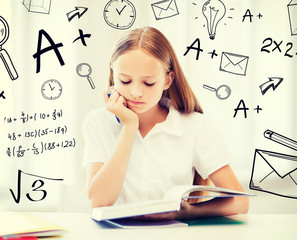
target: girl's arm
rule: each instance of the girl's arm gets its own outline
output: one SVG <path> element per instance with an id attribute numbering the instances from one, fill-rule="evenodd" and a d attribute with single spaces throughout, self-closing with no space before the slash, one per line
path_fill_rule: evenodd
<path id="1" fill-rule="evenodd" d="M 93 163 L 89 164 L 87 172 L 87 185 L 88 197 L 91 203 L 91 208 L 97 207 L 113 205 L 120 194 L 126 173 L 130 156 L 138 126 L 138 118 L 136 114 L 129 109 L 125 107 L 125 100 L 118 92 L 114 91 L 109 99 L 107 96 L 107 92 L 104 93 L 104 100 L 105 100 L 107 109 L 116 115 L 120 119 L 123 126 L 117 144 L 111 157 L 106 163 Z"/>
<path id="2" fill-rule="evenodd" d="M 189 219 L 197 217 L 223 216 L 238 214 L 243 214 L 247 213 L 249 206 L 249 201 L 248 197 L 229 197 L 225 198 L 215 198 L 211 200 L 202 202 L 195 204 L 191 205 L 187 202 L 183 200 L 181 210 L 177 212 L 173 212 L 157 214 L 148 215 L 145 217 L 152 219 Z M 226 165 L 215 172 L 209 176 L 210 180 L 214 183 L 215 186 L 225 188 L 231 189 L 239 191 L 244 191 L 241 185 L 237 179 L 229 165 Z"/>
<path id="3" fill-rule="evenodd" d="M 243 197 L 241 196 L 239 197 L 215 198 L 211 200 L 192 205 L 186 204 L 188 203 L 183 203 L 183 208 L 180 212 L 178 217 L 183 218 L 188 218 L 210 216 L 224 216 L 236 214 L 244 214 L 248 212 L 249 206 L 249 201 L 248 197 Z M 209 176 L 210 180 L 212 181 L 215 186 L 240 191 L 245 191 L 241 185 L 234 174 L 230 166 L 226 165 L 215 172 Z"/>

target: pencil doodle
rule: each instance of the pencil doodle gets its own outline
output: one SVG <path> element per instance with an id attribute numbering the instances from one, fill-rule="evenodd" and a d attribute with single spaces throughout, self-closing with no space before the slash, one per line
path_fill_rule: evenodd
<path id="1" fill-rule="evenodd" d="M 47 32 L 43 29 L 42 28 L 39 32 L 38 38 L 37 49 L 36 53 L 33 56 L 34 59 L 36 59 L 36 73 L 38 73 L 40 72 L 41 64 L 41 55 L 47 52 L 54 50 L 54 51 L 61 66 L 65 65 L 64 61 L 60 52 L 58 48 L 63 47 L 63 44 L 61 43 L 56 44 Z M 43 36 L 45 37 L 50 44 L 51 45 L 42 49 L 41 46 L 42 46 L 42 42 Z"/>
<path id="2" fill-rule="evenodd" d="M 81 77 L 87 77 L 87 81 L 88 80 L 90 85 L 92 89 L 95 89 L 95 86 L 93 81 L 90 76 L 92 72 L 92 67 L 87 63 L 81 63 L 77 65 L 76 70 L 77 74 Z"/>
<path id="3" fill-rule="evenodd" d="M 53 79 L 52 79 L 45 81 L 42 85 L 41 90 L 42 96 L 46 99 L 50 100 L 54 100 L 60 97 L 62 93 L 62 87 L 61 83 L 57 80 Z"/>
<path id="4" fill-rule="evenodd" d="M 172 17 L 178 15 L 179 13 L 176 2 L 176 0 L 162 0 L 164 1 L 160 1 L 152 3 L 151 6 L 156 20 L 159 20 Z"/>
<path id="5" fill-rule="evenodd" d="M 44 200 L 47 197 L 48 193 L 46 190 L 42 189 L 47 181 L 62 181 L 65 179 L 58 179 L 45 177 L 27 173 L 21 170 L 18 170 L 17 185 L 17 189 L 15 193 L 13 189 L 9 189 L 12 196 L 15 202 L 15 203 L 19 204 L 21 200 L 21 196 L 22 192 L 21 188 L 22 182 L 22 175 L 29 176 L 30 176 L 36 179 L 32 184 L 31 189 L 32 187 L 31 192 L 26 193 L 26 197 L 29 201 L 36 202 Z"/>
<path id="6" fill-rule="evenodd" d="M 261 91 L 262 95 L 264 95 L 268 90 L 272 88 L 274 92 L 276 89 L 280 84 L 283 80 L 283 78 L 279 77 L 269 77 L 269 81 L 266 82 L 260 85 L 259 87 Z"/>
<path id="7" fill-rule="evenodd" d="M 25 7 L 29 12 L 45 14 L 49 14 L 50 13 L 51 5 L 51 0 L 41 0 L 43 1 L 37 0 L 23 0 L 23 2 L 22 2 Z"/>
<path id="8" fill-rule="evenodd" d="M 105 22 L 111 27 L 116 29 L 123 30 L 130 28 L 134 23 L 136 18 L 136 10 L 134 6 L 130 1 L 126 0 L 120 0 L 122 1 L 115 0 L 111 0 L 105 5 L 104 9 L 103 14 Z"/>
<path id="9" fill-rule="evenodd" d="M 249 18 L 249 22 L 252 23 L 254 15 L 252 14 L 250 9 L 247 9 L 244 15 L 243 16 L 242 22 L 245 22 L 245 19 L 248 18 Z M 259 14 L 255 16 L 260 20 L 263 16 L 261 13 L 257 13 Z"/>
<path id="10" fill-rule="evenodd" d="M 204 88 L 211 91 L 215 92 L 217 97 L 218 98 L 222 100 L 228 99 L 231 94 L 231 89 L 230 87 L 226 85 L 222 85 L 217 88 L 214 88 L 204 84 L 203 87 Z"/>
<path id="11" fill-rule="evenodd" d="M 216 30 L 219 22 L 222 20 L 226 13 L 226 8 L 223 2 L 219 0 L 207 0 L 204 4 L 202 8 L 202 12 L 205 18 L 207 23 L 207 27 L 209 35 L 209 38 L 213 40 L 215 38 L 216 34 Z"/>
<path id="12" fill-rule="evenodd" d="M 276 152 L 258 149 L 255 149 L 254 157 L 253 162 L 252 172 L 250 180 L 249 188 L 253 190 L 260 191 L 284 197 L 297 199 L 297 156 L 290 155 Z M 264 136 L 269 139 L 284 146 L 288 147 L 297 151 L 297 142 L 294 140 L 269 130 L 264 131 Z"/>
<path id="13" fill-rule="evenodd" d="M 278 41 L 271 39 L 273 38 L 267 37 L 269 38 L 265 38 L 262 43 L 263 45 L 261 49 L 261 52 L 271 53 L 275 51 L 279 53 L 282 53 L 282 49 L 283 49 L 281 46 L 283 42 L 284 41 Z M 284 56 L 291 58 L 293 58 L 294 55 L 293 56 L 294 53 L 290 52 L 295 50 L 293 50 L 294 44 L 291 42 L 287 42 L 285 51 Z M 295 54 L 296 55 L 297 55 L 297 51 Z"/>
<path id="14" fill-rule="evenodd" d="M 227 72 L 232 74 L 241 75 L 245 76 L 246 75 L 249 57 L 238 54 L 230 53 L 226 52 L 222 52 L 220 66 L 220 71 Z"/>
<path id="15" fill-rule="evenodd" d="M 1 16 L 0 17 L 0 27 L 1 31 L 0 40 L 0 57 L 12 81 L 18 78 L 18 74 L 7 51 L 6 50 L 2 48 L 3 44 L 8 40 L 9 36 L 9 26 L 6 20 Z"/>
<path id="16" fill-rule="evenodd" d="M 282 135 L 277 133 L 270 130 L 266 130 L 264 133 L 264 137 L 275 142 L 292 149 L 296 151 L 297 151 L 297 141 L 294 140 Z"/>
<path id="17" fill-rule="evenodd" d="M 90 38 L 91 36 L 91 34 L 84 34 L 82 30 L 80 28 L 79 31 L 79 37 L 76 38 L 73 42 L 73 43 L 77 41 L 79 39 L 81 39 L 82 44 L 85 46 L 87 46 L 85 39 L 86 38 Z"/>
<path id="18" fill-rule="evenodd" d="M 75 9 L 67 13 L 66 15 L 69 22 L 74 18 L 77 16 L 78 19 L 82 17 L 86 12 L 89 9 L 85 7 L 75 7 Z"/>
<path id="19" fill-rule="evenodd" d="M 292 36 L 295 35 L 297 35 L 297 20 L 296 22 L 297 16 L 297 0 L 291 0 L 288 5 L 287 4 L 289 18 L 290 30 Z"/>

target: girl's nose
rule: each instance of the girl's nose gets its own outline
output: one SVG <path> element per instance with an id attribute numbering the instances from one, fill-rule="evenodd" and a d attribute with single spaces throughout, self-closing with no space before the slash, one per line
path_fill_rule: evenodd
<path id="1" fill-rule="evenodd" d="M 139 85 L 138 87 L 138 84 L 133 84 L 133 86 L 131 88 L 130 93 L 134 98 L 138 98 L 142 96 L 142 91 Z"/>

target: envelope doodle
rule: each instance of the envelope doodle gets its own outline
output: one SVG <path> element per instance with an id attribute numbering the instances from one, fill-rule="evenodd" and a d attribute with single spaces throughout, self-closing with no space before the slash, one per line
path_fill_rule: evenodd
<path id="1" fill-rule="evenodd" d="M 297 199 L 297 156 L 279 153 L 265 150 L 255 149 L 253 164 L 252 173 L 249 185 L 250 189 L 265 192 L 284 197 Z"/>
<path id="2" fill-rule="evenodd" d="M 152 9 L 155 16 L 156 20 L 160 20 L 166 18 L 172 17 L 179 14 L 179 13 L 176 2 L 175 0 L 164 0 L 162 1 L 156 2 L 151 4 Z"/>
<path id="3" fill-rule="evenodd" d="M 221 59 L 220 67 L 220 71 L 222 71 L 234 74 L 241 75 L 245 76 L 246 74 L 249 57 L 237 54 L 222 52 Z"/>

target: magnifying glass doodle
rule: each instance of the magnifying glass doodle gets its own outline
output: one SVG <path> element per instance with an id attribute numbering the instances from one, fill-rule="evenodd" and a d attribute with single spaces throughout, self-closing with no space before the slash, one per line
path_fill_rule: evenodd
<path id="1" fill-rule="evenodd" d="M 77 66 L 76 70 L 77 74 L 81 77 L 87 77 L 87 78 L 92 89 L 95 89 L 95 86 L 90 76 L 91 72 L 92 74 L 92 69 L 90 65 L 87 63 L 81 63 Z"/>
<path id="2" fill-rule="evenodd" d="M 18 78 L 18 75 L 12 62 L 10 57 L 8 53 L 5 49 L 2 48 L 2 45 L 8 40 L 9 34 L 9 28 L 8 24 L 4 18 L 0 16 L 0 57 L 3 62 L 6 69 L 11 79 L 14 80 Z"/>
<path id="3" fill-rule="evenodd" d="M 220 99 L 223 100 L 228 98 L 231 94 L 231 89 L 230 87 L 226 85 L 222 85 L 217 88 L 217 89 L 204 84 L 203 87 L 204 88 L 211 91 L 216 92 L 216 96 Z"/>

